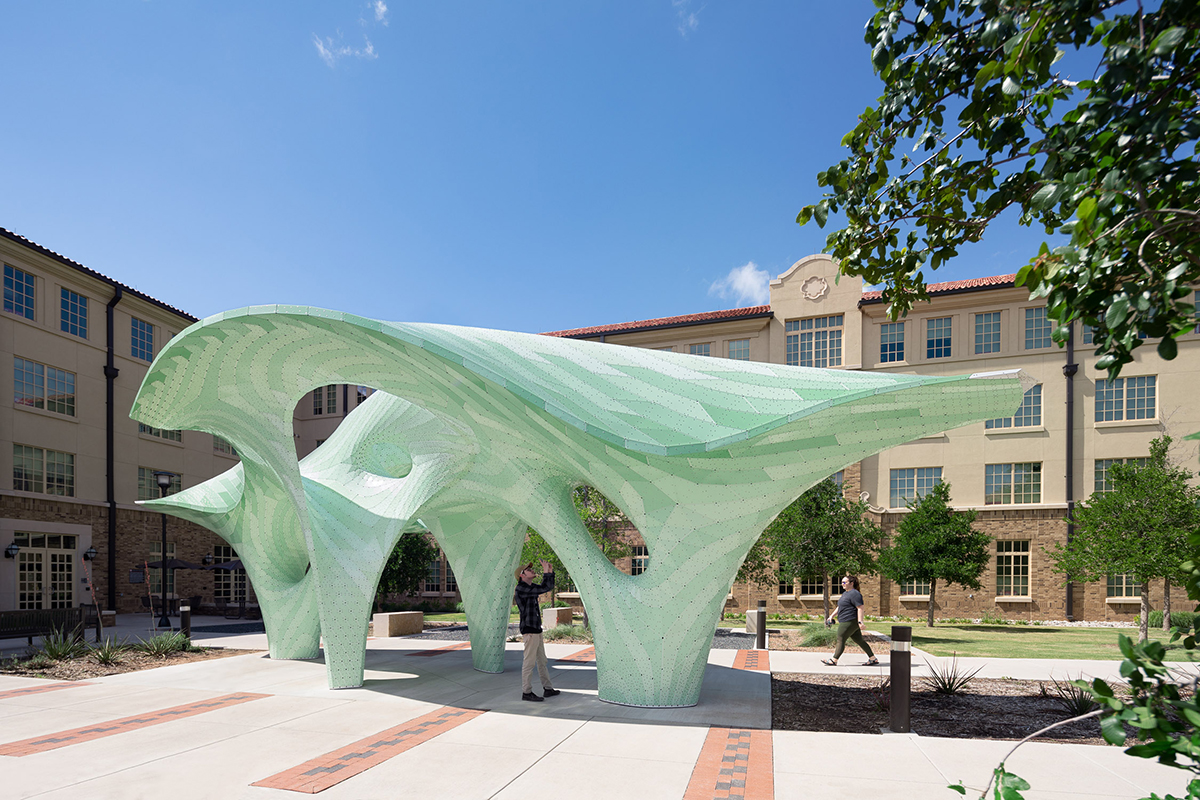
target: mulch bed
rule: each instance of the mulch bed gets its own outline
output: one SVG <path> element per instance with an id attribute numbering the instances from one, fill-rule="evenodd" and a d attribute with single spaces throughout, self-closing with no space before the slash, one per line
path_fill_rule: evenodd
<path id="1" fill-rule="evenodd" d="M 194 652 L 175 652 L 163 657 L 134 652 L 124 653 L 119 663 L 107 666 L 101 665 L 90 655 L 77 659 L 55 662 L 48 665 L 40 665 L 31 669 L 24 665 L 28 662 L 10 660 L 0 663 L 0 674 L 65 681 L 77 681 L 197 661 L 203 661 L 251 653 L 259 653 L 263 651 L 216 648 L 205 648 Z"/>
<path id="2" fill-rule="evenodd" d="M 768 642 L 769 650 L 815 652 L 825 652 L 832 655 L 833 648 L 832 644 L 816 647 L 805 647 L 800 644 L 805 637 L 807 632 L 803 630 L 787 629 L 780 629 L 777 633 L 769 633 Z M 890 638 L 877 633 L 866 630 L 864 637 L 876 654 L 885 653 L 890 649 Z M 862 652 L 854 642 L 848 642 L 848 655 L 852 657 L 862 655 Z"/>
<path id="3" fill-rule="evenodd" d="M 976 678 L 958 695 L 940 695 L 926 688 L 922 679 L 914 679 L 910 705 L 912 731 L 923 736 L 1009 740 L 1018 740 L 1070 716 L 1058 703 L 1041 693 L 1043 682 Z M 878 734 L 888 723 L 886 673 L 878 677 L 777 673 L 772 676 L 772 728 L 783 730 L 864 733 Z M 1036 741 L 1103 745 L 1098 718 L 1093 718 L 1055 729 Z M 1045 686 L 1052 692 L 1052 683 Z"/>

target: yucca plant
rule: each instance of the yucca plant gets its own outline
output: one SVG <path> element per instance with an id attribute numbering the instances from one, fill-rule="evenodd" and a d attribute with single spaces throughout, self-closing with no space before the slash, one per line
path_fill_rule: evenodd
<path id="1" fill-rule="evenodd" d="M 164 632 L 133 646 L 134 649 L 155 657 L 164 658 L 175 652 L 187 652 L 190 648 L 190 639 L 186 636 L 179 632 Z"/>
<path id="2" fill-rule="evenodd" d="M 120 663 L 125 653 L 130 649 L 126 640 L 116 641 L 110 636 L 100 645 L 92 648 L 92 655 L 98 664 L 105 666 L 113 666 Z"/>
<path id="3" fill-rule="evenodd" d="M 956 652 L 949 663 L 941 668 L 926 662 L 931 674 L 923 679 L 929 687 L 936 693 L 950 695 L 957 694 L 964 690 L 982 668 L 982 666 L 973 671 L 969 672 L 959 667 Z"/>
<path id="4" fill-rule="evenodd" d="M 1085 715 L 1099 707 L 1092 692 L 1084 682 L 1081 674 L 1079 679 L 1075 681 L 1068 680 L 1064 682 L 1051 678 L 1053 686 L 1049 691 L 1042 683 L 1042 694 L 1052 700 L 1066 712 L 1068 717 L 1073 717 Z"/>
<path id="5" fill-rule="evenodd" d="M 88 646 L 81 637 L 77 636 L 75 631 L 57 629 L 43 637 L 39 652 L 47 658 L 53 661 L 72 660 L 87 654 Z"/>

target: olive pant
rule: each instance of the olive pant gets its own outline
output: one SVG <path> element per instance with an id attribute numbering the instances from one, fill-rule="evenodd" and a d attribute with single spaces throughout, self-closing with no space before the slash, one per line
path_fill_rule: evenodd
<path id="1" fill-rule="evenodd" d="M 847 639 L 851 639 L 867 654 L 868 658 L 875 658 L 874 654 L 870 646 L 864 637 L 857 620 L 848 622 L 840 622 L 837 631 L 837 640 L 832 659 L 837 660 L 842 654 L 845 648 Z"/>

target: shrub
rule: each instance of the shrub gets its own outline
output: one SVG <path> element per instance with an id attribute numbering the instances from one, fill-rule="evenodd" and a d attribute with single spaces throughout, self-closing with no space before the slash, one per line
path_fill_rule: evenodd
<path id="1" fill-rule="evenodd" d="M 940 668 L 926 661 L 931 673 L 925 680 L 927 685 L 936 693 L 950 695 L 957 694 L 965 689 L 982 667 L 968 673 L 965 669 L 959 667 L 956 652 L 950 662 L 944 668 Z"/>
<path id="2" fill-rule="evenodd" d="M 593 641 L 592 632 L 590 629 L 582 626 L 578 627 L 572 625 L 562 624 L 544 631 L 543 636 L 543 641 L 553 641 L 561 639 L 585 639 L 588 641 Z"/>
<path id="3" fill-rule="evenodd" d="M 55 660 L 47 656 L 45 653 L 38 652 L 24 661 L 21 666 L 25 669 L 33 671 L 50 668 L 56 664 Z"/>
<path id="4" fill-rule="evenodd" d="M 455 604 L 454 609 L 456 613 L 465 613 L 465 607 L 464 603 L 460 601 Z"/>
<path id="5" fill-rule="evenodd" d="M 1179 628 L 1185 631 L 1189 631 L 1193 629 L 1197 615 L 1193 612 L 1181 611 L 1172 611 L 1170 618 L 1171 626 Z M 1163 610 L 1155 610 L 1150 612 L 1148 623 L 1149 628 L 1161 628 L 1163 621 Z"/>
<path id="6" fill-rule="evenodd" d="M 1090 688 L 1083 681 L 1082 673 L 1077 681 L 1068 681 L 1060 683 L 1057 679 L 1052 678 L 1053 688 L 1049 691 L 1044 683 L 1040 684 L 1042 695 L 1052 700 L 1066 712 L 1067 717 L 1076 717 L 1089 713 L 1099 707 L 1097 702 Z"/>
<path id="7" fill-rule="evenodd" d="M 837 636 L 837 632 L 835 628 L 827 627 L 822 623 L 811 623 L 804 626 L 803 630 L 804 636 L 800 646 L 807 647 L 827 647 L 831 646 L 836 642 Z"/>
<path id="8" fill-rule="evenodd" d="M 101 645 L 97 646 L 92 649 L 92 655 L 98 664 L 105 666 L 112 666 L 120 663 L 124 654 L 130 648 L 125 639 L 117 643 L 112 637 L 108 637 Z"/>
<path id="9" fill-rule="evenodd" d="M 980 621 L 980 624 L 989 625 L 1002 625 L 1006 623 L 1003 617 L 994 609 L 988 609 L 983 615 Z"/>
<path id="10" fill-rule="evenodd" d="M 133 649 L 155 657 L 164 658 L 175 652 L 187 652 L 192 650 L 190 639 L 179 632 L 164 632 L 133 646 Z"/>
<path id="11" fill-rule="evenodd" d="M 51 661 L 70 660 L 81 657 L 88 652 L 88 647 L 84 640 L 73 631 L 55 630 L 50 634 L 44 637 L 39 652 Z"/>

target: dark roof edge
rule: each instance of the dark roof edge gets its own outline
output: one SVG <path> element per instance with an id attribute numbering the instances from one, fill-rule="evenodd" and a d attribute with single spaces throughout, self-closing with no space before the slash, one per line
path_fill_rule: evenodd
<path id="1" fill-rule="evenodd" d="M 1001 283 L 977 286 L 963 287 L 951 289 L 933 291 L 929 292 L 930 297 L 939 296 L 944 296 L 976 292 L 998 289 L 1015 288 L 1015 281 L 1008 281 Z M 882 297 L 862 298 L 858 303 L 859 307 L 870 304 L 879 304 L 885 302 Z"/>
<path id="2" fill-rule="evenodd" d="M 199 318 L 152 297 L 140 291 L 121 283 L 30 240 L 5 228 L 0 227 L 0 235 L 22 246 L 30 249 L 116 288 L 120 288 L 122 292 L 134 296 L 171 313 L 193 322 L 198 322 Z"/>
<path id="3" fill-rule="evenodd" d="M 759 318 L 773 318 L 774 311 L 768 311 L 749 314 L 700 320 L 693 320 L 682 322 L 674 322 L 613 330 L 602 330 L 589 333 L 567 334 L 559 335 L 551 333 L 541 335 L 555 335 L 559 338 L 584 339 L 619 335 L 667 329 L 716 324 L 734 321 L 749 320 Z"/>

